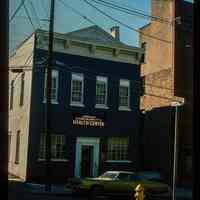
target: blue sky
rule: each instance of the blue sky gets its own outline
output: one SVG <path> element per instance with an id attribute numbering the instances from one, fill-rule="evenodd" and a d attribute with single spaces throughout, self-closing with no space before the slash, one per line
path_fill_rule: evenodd
<path id="1" fill-rule="evenodd" d="M 55 8 L 55 31 L 65 33 L 92 25 L 93 25 L 75 13 L 69 8 L 64 7 L 60 0 L 55 0 L 56 3 Z M 10 24 L 10 49 L 12 49 L 34 31 L 34 29 L 28 19 L 25 12 L 24 7 L 18 13 L 15 18 Z M 101 27 L 107 31 L 113 26 L 118 24 L 99 13 L 94 9 L 88 5 L 82 0 L 64 0 L 67 4 L 74 8 L 82 14 L 93 21 L 97 25 Z M 47 18 L 47 15 L 49 11 L 49 4 L 50 0 L 26 0 L 26 6 L 32 18 L 33 23 L 35 28 L 39 28 L 39 24 L 33 8 L 34 7 L 37 13 L 37 16 L 41 19 Z M 139 28 L 149 22 L 148 21 L 138 17 L 126 14 L 122 14 L 121 12 L 106 8 L 106 7 L 97 5 L 107 13 L 111 15 L 115 18 L 122 21 L 127 24 L 135 28 Z M 150 14 L 150 0 L 112 0 L 120 5 L 127 6 L 131 8 L 136 8 L 142 10 L 146 13 Z M 138 46 L 138 35 L 137 33 L 122 26 L 120 28 L 121 40 L 129 45 Z M 10 15 L 12 15 L 18 5 L 20 4 L 21 0 L 10 0 Z M 48 27 L 48 22 L 41 21 L 42 28 L 47 29 Z"/>
<path id="2" fill-rule="evenodd" d="M 14 49 L 14 48 L 37 28 L 39 28 L 39 23 L 42 29 L 48 29 L 48 22 L 44 21 L 38 20 L 38 18 L 43 19 L 47 19 L 49 12 L 49 4 L 50 0 L 26 0 L 25 4 L 32 19 L 34 29 L 28 19 L 24 7 L 20 10 L 14 19 L 10 24 L 10 50 Z M 76 13 L 69 8 L 64 7 L 60 0 L 55 0 L 55 31 L 58 32 L 64 33 L 68 32 L 93 25 L 84 19 Z M 68 5 L 69 5 L 77 11 L 91 20 L 97 25 L 103 28 L 104 30 L 109 31 L 111 27 L 119 24 L 104 16 L 93 8 L 91 7 L 82 0 L 62 0 Z M 113 17 L 134 28 L 138 28 L 148 23 L 149 21 L 145 19 L 138 17 L 126 14 L 94 3 L 94 5 L 101 9 Z M 111 1 L 120 5 L 135 9 L 141 10 L 147 14 L 151 14 L 151 0 L 113 0 Z M 138 34 L 134 31 L 122 26 L 120 26 L 121 41 L 130 45 L 134 46 L 138 46 Z M 22 0 L 10 0 L 10 17 L 20 3 Z"/>

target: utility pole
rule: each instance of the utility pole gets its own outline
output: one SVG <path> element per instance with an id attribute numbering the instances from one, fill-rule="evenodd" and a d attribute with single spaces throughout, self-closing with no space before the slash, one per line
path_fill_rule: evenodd
<path id="1" fill-rule="evenodd" d="M 0 150 L 1 154 L 0 159 L 0 177 L 1 183 L 5 183 L 0 185 L 5 186 L 5 190 L 3 186 L 2 191 L 6 191 L 7 191 L 7 187 L 8 177 L 8 169 L 7 171 L 8 165 L 8 65 L 9 35 L 9 1 L 0 1 L 1 18 L 0 19 L 0 89 L 1 93 L 0 104 Z"/>
<path id="2" fill-rule="evenodd" d="M 52 79 L 52 75 L 53 55 L 53 48 L 54 28 L 54 16 L 55 0 L 51 0 L 50 13 L 49 32 L 49 38 L 48 55 L 47 74 L 47 78 L 46 97 L 46 111 L 45 109 L 46 117 L 45 122 L 46 144 L 46 149 L 45 153 L 46 163 L 46 171 L 45 169 L 46 175 L 46 180 L 45 191 L 47 191 L 51 192 L 51 91 L 52 85 L 51 81 Z"/>

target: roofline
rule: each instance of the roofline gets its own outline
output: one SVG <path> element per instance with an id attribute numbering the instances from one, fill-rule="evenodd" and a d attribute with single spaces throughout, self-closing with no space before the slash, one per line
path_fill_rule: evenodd
<path id="1" fill-rule="evenodd" d="M 15 54 L 18 49 L 27 41 L 35 34 L 37 30 L 34 32 L 33 32 L 20 43 L 16 46 L 15 51 L 12 55 L 9 56 L 9 58 L 12 58 Z"/>
<path id="2" fill-rule="evenodd" d="M 130 46 L 123 43 L 116 44 L 112 44 L 112 45 L 101 42 L 97 42 L 87 41 L 81 40 L 81 38 L 78 39 L 78 38 L 72 36 L 68 36 L 64 33 L 62 33 L 54 32 L 54 38 L 61 39 L 70 39 L 74 41 L 85 43 L 92 43 L 90 44 L 94 43 L 100 45 L 98 46 L 102 46 L 112 48 L 118 48 L 124 50 L 130 51 L 134 51 L 141 52 L 142 54 L 142 49 L 139 47 Z M 48 33 L 48 31 L 40 29 L 37 29 L 36 35 L 37 34 L 39 33 L 46 34 Z"/>

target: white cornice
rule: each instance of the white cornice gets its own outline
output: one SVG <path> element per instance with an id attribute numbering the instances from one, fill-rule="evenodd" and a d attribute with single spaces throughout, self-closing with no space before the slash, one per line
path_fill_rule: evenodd
<path id="1" fill-rule="evenodd" d="M 144 51 L 142 48 L 134 47 L 129 47 L 131 46 L 116 43 L 110 44 L 111 43 L 88 41 L 82 40 L 70 37 L 65 36 L 67 35 L 56 33 L 54 35 L 54 47 L 55 51 L 65 53 L 72 54 L 89 57 L 104 59 L 113 60 L 113 61 L 129 63 L 136 64 L 140 64 L 140 58 Z M 37 38 L 37 48 L 43 49 L 47 50 L 48 46 L 48 32 L 45 32 L 40 30 L 36 32 Z"/>

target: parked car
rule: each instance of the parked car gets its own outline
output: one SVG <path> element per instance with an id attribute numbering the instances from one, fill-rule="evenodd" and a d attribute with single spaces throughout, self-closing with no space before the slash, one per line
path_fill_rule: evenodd
<path id="1" fill-rule="evenodd" d="M 133 198 L 135 191 L 135 189 L 138 184 L 142 184 L 144 186 L 144 190 L 146 198 L 146 199 L 164 194 L 169 195 L 171 191 L 170 187 L 167 184 L 158 182 L 152 181 L 147 180 L 139 176 L 137 173 L 125 171 L 108 171 L 106 172 L 100 176 L 95 178 L 87 178 L 79 179 L 75 178 L 68 181 L 68 187 L 71 187 L 74 192 L 74 193 L 85 194 L 89 195 L 90 199 L 95 199 L 99 196 L 111 196 L 115 195 L 120 196 L 118 195 L 128 196 L 132 198 Z"/>
<path id="2" fill-rule="evenodd" d="M 161 182 L 165 182 L 165 181 L 164 177 L 158 172 L 156 171 L 140 171 L 142 172 L 138 172 L 138 175 L 144 179 L 146 179 L 152 181 Z"/>

